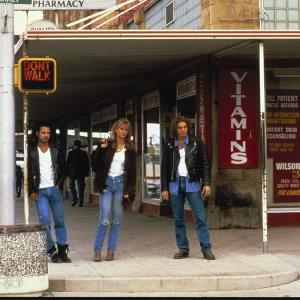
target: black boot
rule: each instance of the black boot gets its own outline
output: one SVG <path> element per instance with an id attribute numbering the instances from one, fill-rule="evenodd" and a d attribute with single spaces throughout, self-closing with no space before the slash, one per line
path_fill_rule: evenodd
<path id="1" fill-rule="evenodd" d="M 58 254 L 57 250 L 55 246 L 53 246 L 49 251 L 48 249 L 47 254 L 50 258 L 53 263 L 62 263 L 63 261 Z"/>
<path id="2" fill-rule="evenodd" d="M 62 261 L 63 262 L 67 263 L 71 263 L 72 262 L 70 258 L 68 258 L 67 254 L 69 251 L 69 249 L 68 244 L 62 245 L 57 244 L 58 248 L 58 255 Z"/>

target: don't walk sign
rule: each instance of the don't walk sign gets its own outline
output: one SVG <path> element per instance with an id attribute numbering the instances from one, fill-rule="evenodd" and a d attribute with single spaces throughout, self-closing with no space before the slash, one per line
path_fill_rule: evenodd
<path id="1" fill-rule="evenodd" d="M 50 93 L 56 91 L 56 61 L 52 58 L 23 58 L 18 61 L 17 74 L 17 84 L 19 91 L 27 93 Z"/>

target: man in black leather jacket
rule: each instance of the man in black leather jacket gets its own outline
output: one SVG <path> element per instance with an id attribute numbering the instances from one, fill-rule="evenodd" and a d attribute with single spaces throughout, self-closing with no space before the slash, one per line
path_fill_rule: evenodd
<path id="1" fill-rule="evenodd" d="M 179 251 L 174 255 L 174 259 L 181 259 L 189 256 L 189 243 L 186 234 L 186 229 L 184 215 L 184 206 L 185 198 L 187 198 L 189 204 L 196 224 L 196 229 L 197 235 L 204 258 L 213 261 L 215 257 L 211 250 L 210 237 L 206 220 L 204 202 L 211 192 L 211 177 L 210 164 L 206 149 L 203 143 L 200 139 L 189 135 L 191 124 L 190 120 L 182 116 L 178 116 L 173 122 L 172 127 L 172 131 L 174 138 L 168 141 L 164 147 L 161 170 L 162 190 L 162 197 L 163 201 L 170 201 L 171 203 L 175 224 L 176 241 Z"/>
<path id="2" fill-rule="evenodd" d="M 50 257 L 52 262 L 57 263 L 66 262 L 68 263 L 72 261 L 67 255 L 69 250 L 67 242 L 67 232 L 64 220 L 64 206 L 59 187 L 61 187 L 64 181 L 64 170 L 65 166 L 63 156 L 59 153 L 57 149 L 49 145 L 50 133 L 50 125 L 45 122 L 43 122 L 38 125 L 36 133 L 37 139 L 37 144 L 29 147 L 28 154 L 28 186 L 30 198 L 35 202 L 39 218 L 39 222 L 47 231 L 47 252 Z M 51 235 L 51 223 L 49 209 L 49 205 L 52 212 L 54 223 L 54 228 L 57 241 L 57 249 Z"/>

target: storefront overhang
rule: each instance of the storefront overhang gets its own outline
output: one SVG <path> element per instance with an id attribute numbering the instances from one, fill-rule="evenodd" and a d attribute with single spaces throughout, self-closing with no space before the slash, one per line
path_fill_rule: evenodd
<path id="1" fill-rule="evenodd" d="M 240 56 L 248 58 L 258 58 L 258 42 L 263 42 L 265 49 L 265 57 L 279 59 L 300 59 L 300 31 L 155 31 L 112 30 L 106 31 L 82 31 L 58 30 L 60 31 L 27 32 L 24 39 L 27 43 L 29 57 L 53 57 L 57 62 L 57 90 L 49 95 L 29 94 L 29 120 L 38 120 L 45 119 L 60 122 L 80 114 L 93 111 L 98 104 L 103 101 L 108 101 L 119 95 L 125 95 L 134 90 L 142 92 L 143 84 L 159 78 L 172 71 L 209 54 L 214 60 L 224 56 Z M 16 92 L 16 119 L 21 122 L 23 113 L 22 106 L 22 96 L 21 92 Z M 16 62 L 22 55 L 22 47 L 16 55 Z"/>

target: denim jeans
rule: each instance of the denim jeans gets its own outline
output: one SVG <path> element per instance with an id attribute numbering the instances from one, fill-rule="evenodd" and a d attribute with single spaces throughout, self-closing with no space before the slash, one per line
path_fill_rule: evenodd
<path id="1" fill-rule="evenodd" d="M 64 206 L 60 190 L 56 187 L 51 187 L 47 188 L 43 188 L 38 190 L 38 198 L 36 202 L 35 200 L 38 215 L 39 217 L 39 224 L 44 227 L 47 231 L 47 250 L 50 250 L 55 244 L 52 238 L 51 231 L 51 221 L 50 217 L 49 208 L 51 209 L 53 217 L 55 234 L 56 238 L 56 242 L 61 245 L 65 245 L 67 241 L 67 233 L 64 221 Z"/>
<path id="2" fill-rule="evenodd" d="M 186 192 L 186 181 L 185 177 L 179 177 L 179 186 L 178 195 L 170 194 L 170 199 L 174 218 L 175 222 L 175 230 L 177 247 L 181 250 L 189 252 L 189 243 L 186 234 L 186 229 L 184 215 L 184 200 L 186 196 L 192 212 L 193 217 L 196 223 L 196 229 L 197 237 L 199 241 L 202 253 L 211 249 L 210 237 L 206 220 L 204 202 L 200 192 Z"/>
<path id="3" fill-rule="evenodd" d="M 78 199 L 78 195 L 79 193 L 79 199 L 80 205 L 82 205 L 84 200 L 85 179 L 85 178 L 86 177 L 70 177 L 70 188 L 72 195 L 72 200 L 76 203 Z M 76 187 L 76 183 L 77 181 L 78 193 L 78 194 L 77 193 Z"/>
<path id="4" fill-rule="evenodd" d="M 99 205 L 100 209 L 99 218 L 94 245 L 94 251 L 101 253 L 107 230 L 109 228 L 107 251 L 109 252 L 113 252 L 116 250 L 119 237 L 120 233 L 120 224 L 122 219 L 123 213 L 123 208 L 122 204 L 123 196 L 123 177 L 122 175 L 113 177 L 108 176 L 105 183 L 107 187 L 100 193 L 99 200 Z"/>

